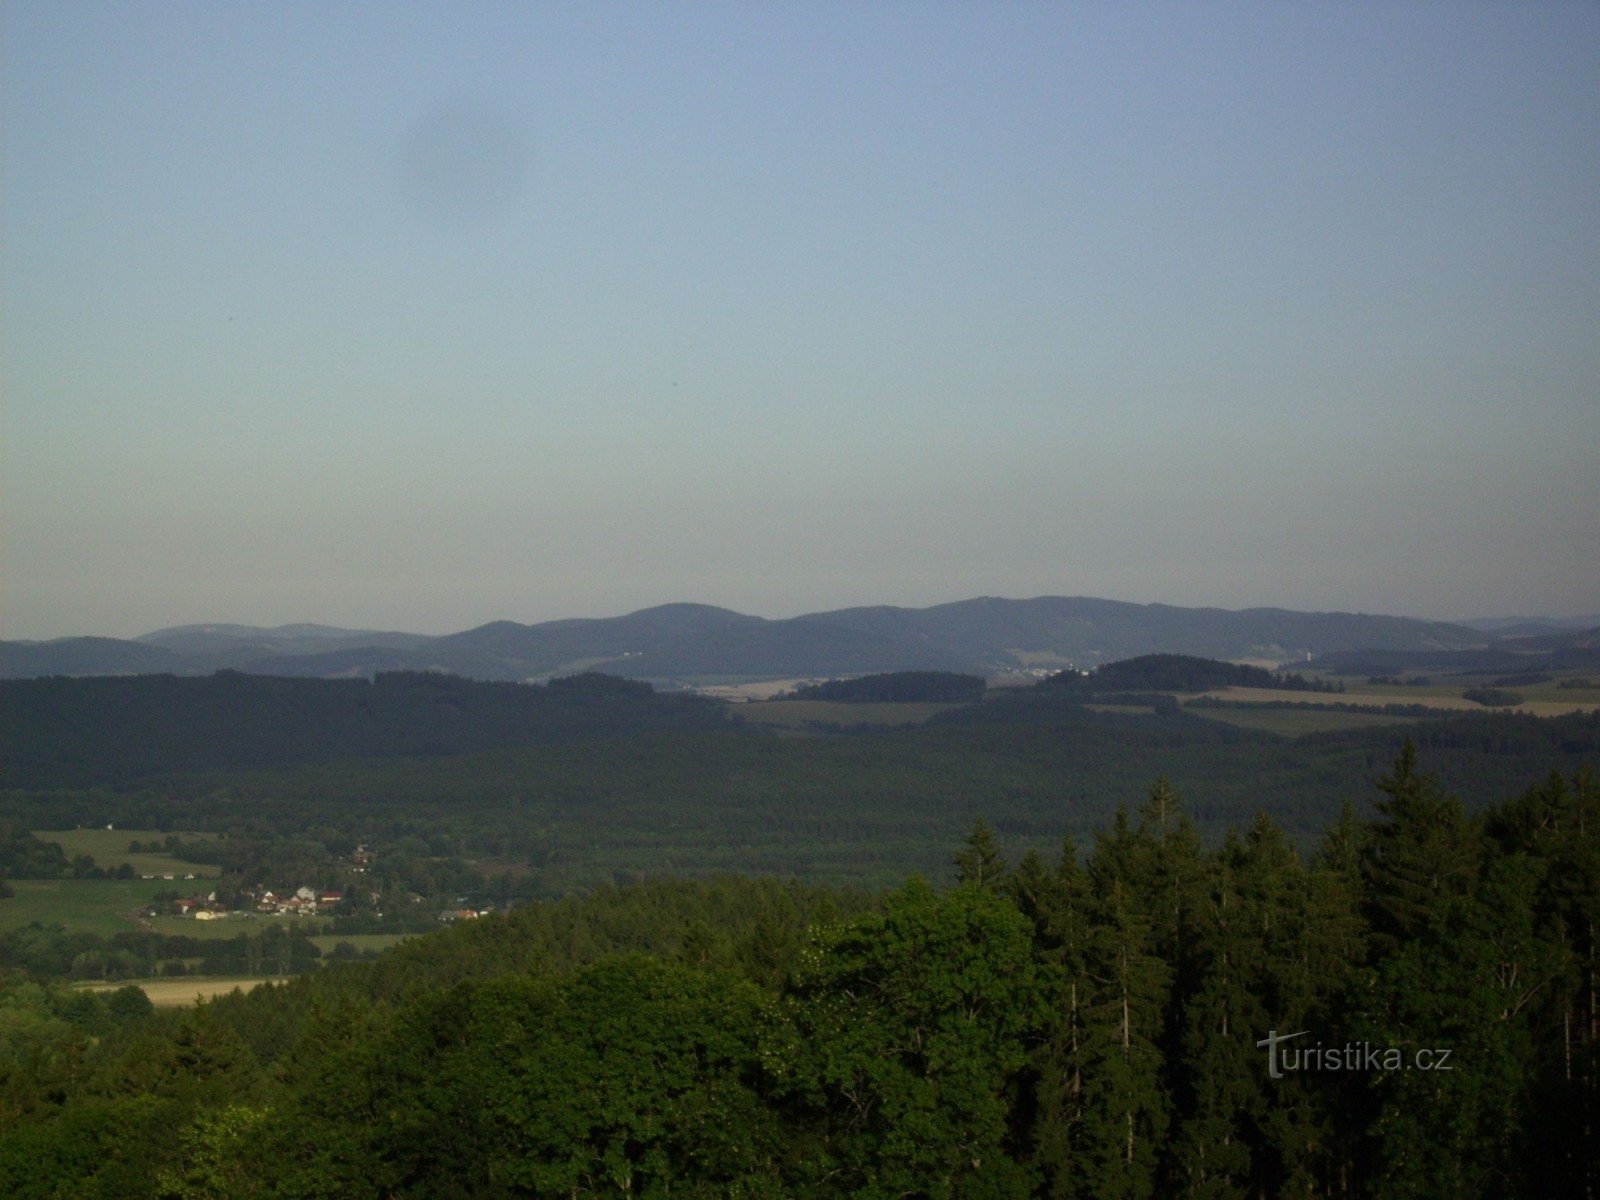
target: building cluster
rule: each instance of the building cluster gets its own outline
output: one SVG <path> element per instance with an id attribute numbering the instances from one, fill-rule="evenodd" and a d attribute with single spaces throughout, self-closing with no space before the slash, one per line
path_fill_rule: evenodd
<path id="1" fill-rule="evenodd" d="M 254 896 L 254 911 L 264 914 L 281 915 L 315 915 L 320 911 L 340 904 L 344 898 L 343 890 L 317 891 L 308 887 L 300 887 L 291 895 L 279 896 L 267 889 Z"/>
<path id="2" fill-rule="evenodd" d="M 266 915 L 316 915 L 342 903 L 344 896 L 343 890 L 317 890 L 301 886 L 292 894 L 279 895 L 270 890 L 240 892 L 238 907 L 232 909 L 219 901 L 216 892 L 176 899 L 172 904 L 178 915 L 200 920 L 209 920 L 246 913 Z"/>

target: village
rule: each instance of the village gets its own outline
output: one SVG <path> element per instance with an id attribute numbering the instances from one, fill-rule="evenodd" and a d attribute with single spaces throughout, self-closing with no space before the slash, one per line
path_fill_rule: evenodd
<path id="1" fill-rule="evenodd" d="M 220 899 L 217 891 L 178 898 L 169 902 L 166 910 L 177 915 L 203 921 L 254 916 L 328 916 L 346 899 L 343 890 L 317 890 L 303 885 L 290 894 L 280 895 L 271 890 L 242 890 L 237 893 L 237 902 L 231 906 Z"/>

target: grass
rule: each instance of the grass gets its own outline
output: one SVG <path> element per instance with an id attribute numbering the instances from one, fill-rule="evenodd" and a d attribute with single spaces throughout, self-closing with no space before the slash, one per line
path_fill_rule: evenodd
<path id="1" fill-rule="evenodd" d="M 1548 683 L 1512 686 L 1505 689 L 1517 692 L 1532 701 L 1562 701 L 1582 704 L 1589 707 L 1600 707 L 1600 686 L 1560 687 L 1561 678 L 1557 678 Z M 1594 678 L 1594 671 L 1579 677 L 1587 681 Z"/>
<path id="2" fill-rule="evenodd" d="M 156 932 L 165 935 L 183 935 L 199 940 L 225 940 L 244 935 L 259 934 L 271 925 L 319 931 L 326 926 L 326 921 L 315 918 L 290 915 L 250 915 L 232 916 L 211 920 L 202 920 L 174 915 L 162 915 L 149 919 L 148 926 Z"/>
<path id="3" fill-rule="evenodd" d="M 331 953 L 334 947 L 340 943 L 348 943 L 359 951 L 373 951 L 382 952 L 414 935 L 408 934 L 348 934 L 346 935 L 323 935 L 315 936 L 310 940 L 320 948 L 325 957 Z"/>
<path id="4" fill-rule="evenodd" d="M 181 880 L 185 874 L 209 877 L 217 876 L 221 870 L 215 865 L 187 863 L 165 854 L 130 853 L 127 848 L 131 842 L 163 841 L 168 835 L 166 831 L 128 829 L 85 828 L 72 830 L 34 831 L 34 836 L 42 841 L 58 843 L 69 860 L 87 854 L 101 869 L 114 870 L 125 862 L 141 875 L 172 875 Z M 184 841 L 213 840 L 210 834 L 184 833 L 179 835 Z"/>
<path id="5" fill-rule="evenodd" d="M 35 921 L 48 925 L 59 924 L 71 931 L 81 931 L 108 936 L 137 929 L 128 914 L 149 904 L 158 892 L 171 889 L 172 883 L 161 880 L 14 880 L 8 881 L 15 894 L 12 898 L 0 900 L 0 933 L 23 927 Z"/>

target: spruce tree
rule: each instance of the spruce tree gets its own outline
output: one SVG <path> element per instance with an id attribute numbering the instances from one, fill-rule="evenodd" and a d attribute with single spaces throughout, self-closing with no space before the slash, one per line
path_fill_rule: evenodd
<path id="1" fill-rule="evenodd" d="M 1113 879 L 1105 893 L 1095 897 L 1095 913 L 1084 950 L 1086 991 L 1080 1053 L 1082 1080 L 1080 1136 L 1073 1155 L 1067 1195 L 1092 1200 L 1128 1200 L 1153 1194 L 1169 1118 L 1169 1102 L 1162 1080 L 1163 1055 L 1160 1043 L 1171 971 L 1152 951 L 1151 925 L 1124 882 Z"/>
<path id="2" fill-rule="evenodd" d="M 1050 1016 L 1033 1056 L 1035 1103 L 1032 1138 L 1035 1157 L 1044 1174 L 1046 1196 L 1071 1196 L 1082 1145 L 1086 1008 L 1092 989 L 1087 973 L 1087 955 L 1093 927 L 1089 884 L 1071 837 L 1065 837 L 1055 871 L 1043 874 L 1026 858 L 1011 880 L 1024 912 L 1035 921 L 1035 951 L 1051 993 Z"/>
<path id="3" fill-rule="evenodd" d="M 980 817 L 975 822 L 960 852 L 955 855 L 953 861 L 958 882 L 991 891 L 997 891 L 1005 881 L 1006 869 L 998 840 L 985 820 Z"/>
<path id="4" fill-rule="evenodd" d="M 1362 865 L 1367 916 L 1371 924 L 1373 950 L 1381 957 L 1395 952 L 1439 914 L 1448 901 L 1465 895 L 1471 888 L 1481 856 L 1480 839 L 1455 798 L 1445 793 L 1436 776 L 1418 771 L 1414 744 L 1407 739 L 1391 774 L 1377 779 L 1376 786 L 1384 798 L 1375 803 L 1380 818 L 1370 825 Z"/>

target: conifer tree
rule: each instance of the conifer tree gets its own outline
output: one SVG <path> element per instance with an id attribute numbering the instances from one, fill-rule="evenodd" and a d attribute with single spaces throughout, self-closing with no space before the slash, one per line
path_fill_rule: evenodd
<path id="1" fill-rule="evenodd" d="M 1112 879 L 1106 892 L 1096 897 L 1095 911 L 1084 953 L 1087 990 L 1080 1054 L 1082 1065 L 1081 1133 L 1073 1155 L 1067 1195 L 1091 1200 L 1128 1200 L 1153 1193 L 1170 1108 L 1161 1077 L 1163 1058 L 1160 1042 L 1171 971 L 1152 951 L 1151 924 L 1121 880 Z"/>
<path id="2" fill-rule="evenodd" d="M 1370 826 L 1362 864 L 1367 915 L 1373 928 L 1372 945 L 1379 956 L 1394 953 L 1435 918 L 1449 900 L 1463 896 L 1471 889 L 1481 855 L 1478 833 L 1465 816 L 1457 799 L 1445 793 L 1435 776 L 1418 771 L 1414 744 L 1407 739 L 1391 774 L 1375 781 L 1384 798 L 1375 804 L 1380 818 Z"/>
<path id="3" fill-rule="evenodd" d="M 1544 866 L 1519 853 L 1494 860 L 1471 895 L 1450 900 L 1432 921 L 1378 967 L 1357 1020 L 1366 1041 L 1398 1051 L 1401 1069 L 1379 1071 L 1370 1081 L 1379 1105 L 1372 1127 L 1377 1192 L 1398 1197 L 1494 1197 L 1527 1194 L 1519 1149 L 1532 1131 L 1524 1124 L 1534 1069 L 1531 1017 L 1536 1003 L 1566 968 L 1562 945 L 1539 927 L 1533 903 Z M 1436 1061 L 1439 1051 L 1449 1051 L 1444 1070 L 1417 1068 L 1419 1051 Z"/>
<path id="4" fill-rule="evenodd" d="M 1539 1002 L 1534 1018 L 1535 1058 L 1534 1119 L 1556 1151 L 1530 1155 L 1529 1174 L 1542 1193 L 1600 1197 L 1600 945 L 1600 789 L 1590 771 L 1582 770 L 1569 782 L 1558 773 L 1489 815 L 1486 828 L 1495 846 L 1503 852 L 1528 854 L 1544 866 L 1534 910 L 1560 942 L 1569 966 L 1564 978 Z"/>
<path id="5" fill-rule="evenodd" d="M 1035 951 L 1051 991 L 1050 1015 L 1033 1058 L 1035 1080 L 1034 1157 L 1044 1171 L 1047 1196 L 1072 1196 L 1083 1118 L 1083 1084 L 1086 1007 L 1093 989 L 1086 970 L 1093 918 L 1087 875 L 1080 865 L 1074 840 L 1065 837 L 1055 871 L 1047 873 L 1035 855 L 1023 861 L 1011 881 L 1020 906 L 1035 922 Z"/>
<path id="6" fill-rule="evenodd" d="M 953 861 L 958 882 L 991 891 L 999 890 L 1005 879 L 1006 869 L 998 840 L 985 820 L 980 817 L 975 822 L 960 852 L 955 855 Z"/>
<path id="7" fill-rule="evenodd" d="M 1237 878 L 1243 849 L 1232 834 L 1210 871 L 1199 924 L 1199 976 L 1195 990 L 1184 1006 L 1180 1033 L 1182 1098 L 1175 1171 L 1186 1194 L 1216 1200 L 1244 1197 L 1251 1170 L 1251 1151 L 1246 1123 L 1256 1114 L 1259 1061 L 1252 1056 L 1255 1031 L 1267 1024 L 1251 985 L 1260 974 L 1262 950 Z"/>

